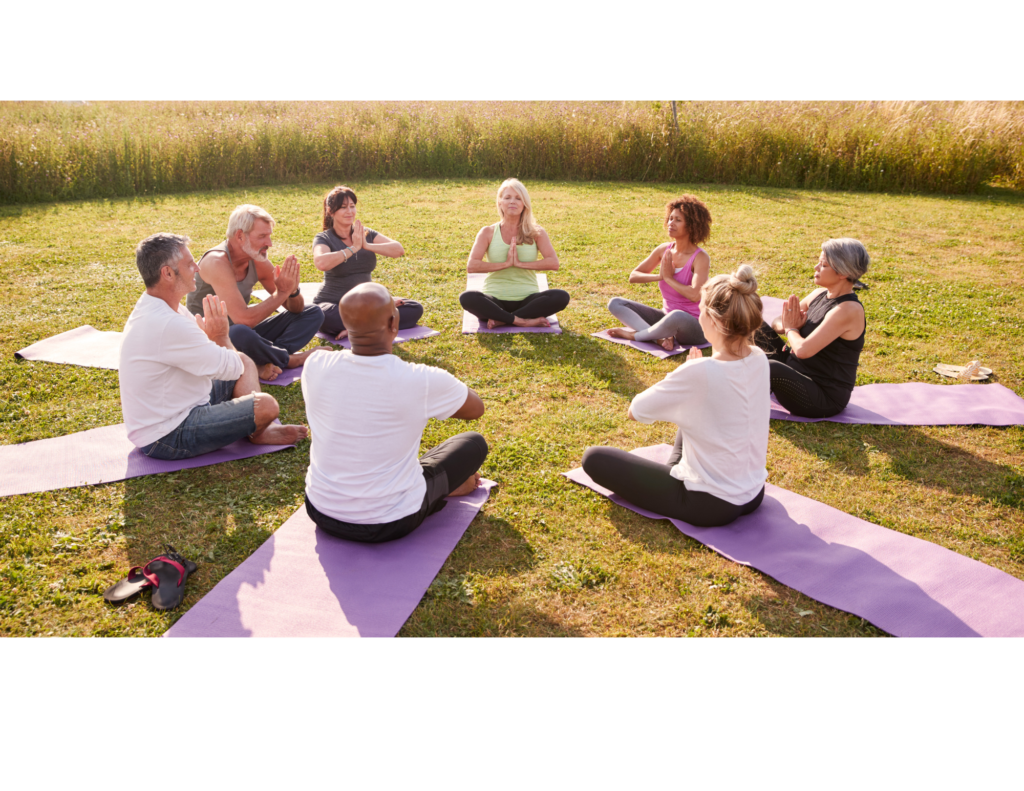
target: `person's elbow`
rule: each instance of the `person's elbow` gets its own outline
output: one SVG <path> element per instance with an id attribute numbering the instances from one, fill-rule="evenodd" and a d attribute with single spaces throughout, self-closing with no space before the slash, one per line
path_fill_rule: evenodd
<path id="1" fill-rule="evenodd" d="M 329 271 L 330 268 L 326 261 L 326 256 L 320 256 L 318 257 L 314 257 L 314 264 L 315 268 L 319 270 L 324 272 Z"/>
<path id="2" fill-rule="evenodd" d="M 814 351 L 809 348 L 807 344 L 800 344 L 799 346 L 791 345 L 791 354 L 799 359 L 807 359 L 814 356 Z"/>
<path id="3" fill-rule="evenodd" d="M 482 399 L 471 389 L 469 389 L 466 400 L 462 406 L 453 416 L 458 419 L 465 420 L 476 420 L 483 416 L 485 409 Z"/>
<path id="4" fill-rule="evenodd" d="M 399 242 L 395 242 L 395 247 L 392 253 L 392 257 L 397 258 L 403 257 L 405 253 L 404 248 Z"/>

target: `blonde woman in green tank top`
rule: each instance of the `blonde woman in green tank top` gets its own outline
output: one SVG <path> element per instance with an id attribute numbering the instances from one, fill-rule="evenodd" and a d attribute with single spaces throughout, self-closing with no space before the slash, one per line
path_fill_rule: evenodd
<path id="1" fill-rule="evenodd" d="M 463 309 L 474 315 L 490 329 L 504 325 L 529 327 L 550 326 L 548 318 L 566 307 L 570 299 L 569 293 L 559 289 L 539 290 L 536 271 L 558 271 L 559 261 L 546 232 L 533 219 L 529 195 L 524 185 L 516 179 L 508 179 L 499 186 L 496 201 L 500 222 L 480 229 L 470 253 L 467 268 L 468 273 L 488 273 L 481 291 L 465 291 L 459 296 Z"/>

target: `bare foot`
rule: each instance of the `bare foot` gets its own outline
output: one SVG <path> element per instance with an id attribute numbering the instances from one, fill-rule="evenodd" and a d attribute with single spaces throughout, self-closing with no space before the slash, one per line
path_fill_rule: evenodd
<path id="1" fill-rule="evenodd" d="M 543 317 L 528 319 L 521 318 L 517 316 L 515 319 L 515 326 L 532 327 L 550 327 L 550 321 L 545 317 Z"/>
<path id="2" fill-rule="evenodd" d="M 674 338 L 670 337 L 654 341 L 667 351 L 673 351 L 675 347 L 675 342 Z"/>
<path id="3" fill-rule="evenodd" d="M 480 485 L 481 479 L 479 472 L 477 472 L 467 478 L 463 484 L 451 492 L 449 496 L 464 496 L 474 491 Z"/>
<path id="4" fill-rule="evenodd" d="M 271 363 L 268 363 L 257 367 L 259 379 L 267 381 L 273 381 L 283 370 Z"/>
<path id="5" fill-rule="evenodd" d="M 500 321 L 489 319 L 487 322 L 487 329 L 493 329 L 497 327 L 503 326 L 507 325 L 505 323 Z"/>
<path id="6" fill-rule="evenodd" d="M 305 360 L 314 353 L 320 350 L 326 350 L 330 347 L 323 346 L 319 346 L 304 352 L 289 355 L 287 366 L 290 369 L 298 367 L 304 364 Z"/>
<path id="7" fill-rule="evenodd" d="M 607 330 L 607 334 L 612 337 L 629 340 L 635 340 L 635 331 L 631 329 L 623 327 L 619 327 L 615 328 L 610 328 Z"/>
<path id="8" fill-rule="evenodd" d="M 347 329 L 343 329 L 342 331 L 338 333 L 335 339 L 336 340 L 340 340 L 345 339 L 348 335 L 348 331 Z"/>
<path id="9" fill-rule="evenodd" d="M 262 431 L 250 436 L 250 441 L 254 444 L 262 444 L 285 445 L 293 443 L 308 436 L 308 428 L 302 425 L 283 425 L 279 423 L 272 423 Z"/>

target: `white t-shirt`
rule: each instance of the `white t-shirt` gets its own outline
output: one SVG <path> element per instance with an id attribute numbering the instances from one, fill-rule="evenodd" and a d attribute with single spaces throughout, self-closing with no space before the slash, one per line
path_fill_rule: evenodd
<path id="1" fill-rule="evenodd" d="M 193 408 L 209 403 L 213 379 L 236 381 L 242 374 L 244 366 L 237 352 L 222 347 L 211 341 L 182 305 L 177 313 L 165 302 L 144 292 L 126 322 L 120 354 L 119 375 L 122 410 L 129 440 L 137 447 L 143 447 L 163 437 L 180 424 Z"/>
<path id="2" fill-rule="evenodd" d="M 754 348 L 747 357 L 736 361 L 722 361 L 706 358 L 685 363 L 660 382 L 634 398 L 631 405 L 631 413 L 638 422 L 651 423 L 660 420 L 675 423 L 683 432 L 682 458 L 671 471 L 672 476 L 685 482 L 687 490 L 706 492 L 735 505 L 746 504 L 759 493 L 767 478 L 766 462 L 770 414 L 770 383 L 768 359 L 762 350 Z"/>
<path id="3" fill-rule="evenodd" d="M 422 433 L 430 418 L 443 419 L 450 417 L 466 402 L 468 387 L 445 370 L 421 364 L 410 364 L 391 354 L 364 356 L 345 351 L 314 354 L 305 363 L 301 383 L 312 440 L 306 482 L 306 495 L 319 512 L 341 521 L 357 524 L 384 524 L 415 513 L 421 507 L 426 487 L 418 457 Z"/>

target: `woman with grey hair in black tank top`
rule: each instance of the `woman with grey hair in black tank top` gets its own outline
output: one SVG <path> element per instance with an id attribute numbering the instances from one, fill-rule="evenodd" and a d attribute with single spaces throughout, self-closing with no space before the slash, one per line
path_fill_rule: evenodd
<path id="1" fill-rule="evenodd" d="M 371 274 L 376 266 L 376 254 L 397 258 L 405 254 L 402 245 L 373 230 L 366 229 L 356 217 L 356 194 L 349 188 L 340 184 L 328 192 L 324 199 L 322 220 L 323 230 L 313 240 L 314 265 L 324 273 L 324 283 L 313 300 L 323 311 L 325 317 L 320 331 L 336 336 L 339 341 L 347 335 L 338 307 L 339 300 L 353 288 L 362 283 L 371 282 Z M 421 303 L 408 299 L 396 299 L 399 309 L 399 329 L 407 329 L 416 325 L 423 314 Z"/>
<path id="2" fill-rule="evenodd" d="M 782 315 L 769 325 L 765 322 L 755 336 L 756 344 L 767 353 L 770 361 L 771 389 L 780 404 L 794 415 L 812 418 L 831 417 L 843 410 L 849 402 L 856 379 L 859 356 L 863 348 L 866 329 L 864 309 L 853 290 L 854 284 L 867 272 L 870 260 L 864 245 L 856 239 L 842 238 L 825 241 L 814 273 L 814 282 L 818 287 L 801 300 L 792 294 L 784 303 Z"/>

